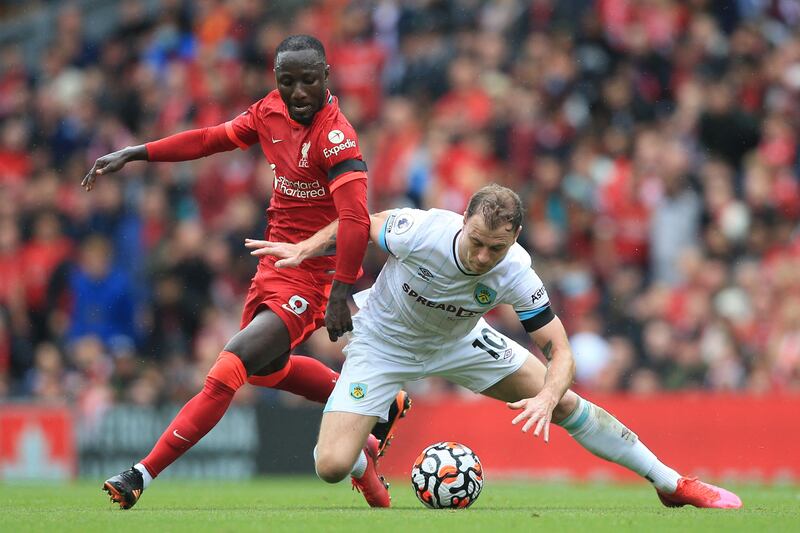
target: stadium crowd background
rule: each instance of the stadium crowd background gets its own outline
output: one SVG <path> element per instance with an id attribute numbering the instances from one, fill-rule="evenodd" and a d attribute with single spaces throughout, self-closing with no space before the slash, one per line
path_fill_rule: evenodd
<path id="1" fill-rule="evenodd" d="M 78 186 L 97 156 L 186 129 L 224 123 L 275 87 L 271 60 L 277 43 L 290 33 L 314 33 L 326 44 L 332 71 L 331 87 L 357 131 L 369 167 L 371 211 L 405 205 L 463 210 L 470 193 L 492 180 L 513 188 L 523 197 L 528 214 L 520 241 L 531 253 L 556 309 L 569 330 L 578 365 L 577 385 L 585 390 L 647 392 L 680 389 L 767 391 L 800 389 L 800 158 L 800 8 L 796 2 L 775 0 L 509 0 L 493 2 L 466 0 L 263 2 L 256 0 L 164 1 L 154 10 L 135 0 L 120 1 L 113 30 L 100 40 L 88 39 L 89 16 L 76 5 L 61 6 L 51 42 L 32 63 L 13 42 L 0 48 L 0 398 L 72 404 L 90 418 L 117 401 L 137 404 L 182 403 L 196 392 L 221 347 L 238 327 L 241 305 L 256 264 L 243 247 L 244 238 L 262 236 L 272 175 L 258 147 L 179 164 L 133 164 L 87 193 Z M 320 333 L 298 350 L 340 367 L 342 348 Z M 513 313 L 495 312 L 490 320 L 515 338 L 524 335 Z M 295 401 L 281 394 L 247 387 L 237 401 Z M 367 286 L 380 268 L 381 257 L 371 250 L 360 285 Z M 411 390 L 422 395 L 448 388 L 441 381 L 429 380 Z"/>

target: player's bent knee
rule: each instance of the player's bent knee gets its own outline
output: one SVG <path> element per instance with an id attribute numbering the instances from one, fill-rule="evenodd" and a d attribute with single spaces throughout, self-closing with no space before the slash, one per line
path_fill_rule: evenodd
<path id="1" fill-rule="evenodd" d="M 315 466 L 317 474 L 321 479 L 329 483 L 337 483 L 349 476 L 353 468 L 353 462 L 348 460 L 340 455 L 333 453 L 327 453 L 320 451 L 317 456 Z"/>

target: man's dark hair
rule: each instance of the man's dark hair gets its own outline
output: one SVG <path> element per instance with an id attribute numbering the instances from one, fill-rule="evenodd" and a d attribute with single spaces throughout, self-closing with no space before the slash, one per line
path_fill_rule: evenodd
<path id="1" fill-rule="evenodd" d="M 482 215 L 488 229 L 494 230 L 509 222 L 512 226 L 511 232 L 515 232 L 521 227 L 523 216 L 522 199 L 512 190 L 496 184 L 492 184 L 482 188 L 471 197 L 466 211 L 466 219 L 478 213 Z"/>
<path id="2" fill-rule="evenodd" d="M 315 37 L 301 34 L 290 36 L 283 40 L 278 46 L 275 53 L 276 58 L 281 52 L 312 50 L 316 52 L 324 66 L 327 63 L 325 50 L 323 44 Z"/>

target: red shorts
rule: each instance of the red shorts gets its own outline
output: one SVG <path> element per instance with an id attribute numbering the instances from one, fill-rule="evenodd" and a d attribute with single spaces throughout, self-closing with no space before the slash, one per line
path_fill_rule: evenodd
<path id="1" fill-rule="evenodd" d="M 333 274 L 316 271 L 308 271 L 298 268 L 277 269 L 273 266 L 274 258 L 261 259 L 248 291 L 242 316 L 240 328 L 245 328 L 260 311 L 268 308 L 281 318 L 288 329 L 292 348 L 304 341 L 317 329 L 324 325 L 324 317 L 333 278 Z"/>

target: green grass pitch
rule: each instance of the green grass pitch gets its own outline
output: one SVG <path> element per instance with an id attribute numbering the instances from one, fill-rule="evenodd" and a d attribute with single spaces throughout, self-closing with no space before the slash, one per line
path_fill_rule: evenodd
<path id="1" fill-rule="evenodd" d="M 734 486 L 746 505 L 739 511 L 700 510 L 692 508 L 668 509 L 661 506 L 653 490 L 647 484 L 607 485 L 488 481 L 473 508 L 456 511 L 436 511 L 423 508 L 413 494 L 408 480 L 397 480 L 392 484 L 393 510 L 370 510 L 358 493 L 351 491 L 349 484 L 327 485 L 314 478 L 271 478 L 238 483 L 205 481 L 156 481 L 132 510 L 122 511 L 100 490 L 101 480 L 62 485 L 0 484 L 0 532 L 48 531 L 113 532 L 211 531 L 326 532 L 384 533 L 394 531 L 478 531 L 494 533 L 533 531 L 589 531 L 593 533 L 629 531 L 740 531 L 747 532 L 800 531 L 800 487 Z"/>

